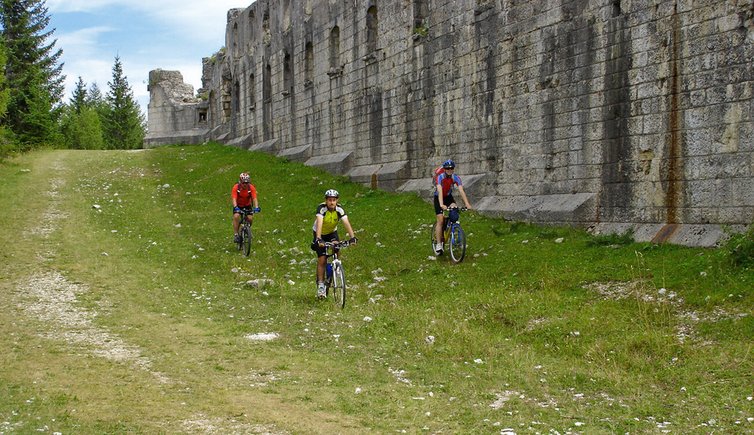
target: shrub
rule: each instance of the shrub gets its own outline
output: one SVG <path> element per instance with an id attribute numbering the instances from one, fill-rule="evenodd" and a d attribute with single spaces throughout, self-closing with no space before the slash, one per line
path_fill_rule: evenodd
<path id="1" fill-rule="evenodd" d="M 754 264 L 754 222 L 745 232 L 731 236 L 724 246 L 728 257 L 734 266 L 739 267 L 748 267 Z"/>

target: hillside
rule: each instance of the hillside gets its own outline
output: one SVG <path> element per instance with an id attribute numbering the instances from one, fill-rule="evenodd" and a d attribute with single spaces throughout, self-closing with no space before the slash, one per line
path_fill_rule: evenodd
<path id="1" fill-rule="evenodd" d="M 737 433 L 754 431 L 752 340 L 754 336 L 754 274 L 750 268 L 732 266 L 726 251 L 631 243 L 623 238 L 596 238 L 576 230 L 538 227 L 467 214 L 461 218 L 469 236 L 468 258 L 459 266 L 431 255 L 429 230 L 434 215 L 429 204 L 414 196 L 373 191 L 300 164 L 216 145 L 132 151 L 37 151 L 0 165 L 0 328 L 0 433 L 356 433 L 371 432 L 488 433 Z M 351 290 L 345 311 L 314 298 L 314 255 L 309 249 L 313 213 L 325 189 L 336 187 L 360 240 L 342 256 Z M 245 259 L 231 243 L 229 190 L 241 170 L 249 170 L 261 197 L 251 257 Z"/>

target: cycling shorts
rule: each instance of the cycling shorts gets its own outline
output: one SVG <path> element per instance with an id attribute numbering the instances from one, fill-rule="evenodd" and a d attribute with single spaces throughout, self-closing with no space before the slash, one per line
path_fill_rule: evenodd
<path id="1" fill-rule="evenodd" d="M 434 196 L 434 202 L 435 214 L 438 215 L 443 213 L 443 210 L 441 209 L 438 196 Z M 451 193 L 443 198 L 443 204 L 447 207 L 454 203 L 455 203 L 455 201 Z"/>
<path id="2" fill-rule="evenodd" d="M 311 249 L 317 253 L 318 257 L 326 256 L 326 248 L 319 246 L 316 240 L 316 234 L 317 233 L 313 232 L 313 240 L 311 245 Z M 339 240 L 337 231 L 332 232 L 334 233 L 326 234 L 321 237 L 324 242 L 330 242 Z"/>

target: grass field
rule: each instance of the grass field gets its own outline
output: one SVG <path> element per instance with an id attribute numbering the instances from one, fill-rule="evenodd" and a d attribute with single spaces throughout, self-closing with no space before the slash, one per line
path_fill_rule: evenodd
<path id="1" fill-rule="evenodd" d="M 540 227 L 467 213 L 461 219 L 470 241 L 466 259 L 458 266 L 431 254 L 429 233 L 434 216 L 430 205 L 414 195 L 373 191 L 298 163 L 213 144 L 137 151 L 36 151 L 0 164 L 0 433 L 575 433 L 754 433 L 754 317 L 754 272 L 750 261 L 732 261 L 729 249 L 700 249 L 632 243 L 624 237 L 593 237 L 579 230 Z M 350 292 L 345 311 L 315 299 L 314 255 L 309 248 L 314 210 L 325 189 L 337 188 L 360 242 L 342 255 Z M 232 244 L 229 192 L 239 172 L 249 169 L 260 196 L 261 213 L 255 217 L 252 256 L 244 258 Z"/>

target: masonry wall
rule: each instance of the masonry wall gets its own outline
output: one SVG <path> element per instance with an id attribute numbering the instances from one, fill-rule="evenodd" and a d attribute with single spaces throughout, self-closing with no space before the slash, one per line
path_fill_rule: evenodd
<path id="1" fill-rule="evenodd" d="M 203 88 L 209 95 L 209 127 L 213 134 L 350 175 L 354 179 L 390 189 L 426 191 L 432 169 L 446 158 L 454 158 L 477 208 L 517 219 L 586 225 L 652 225 L 648 239 L 669 225 L 750 224 L 754 219 L 754 3 L 750 0 L 533 0 L 257 0 L 249 8 L 229 10 L 224 51 L 204 60 Z"/>

